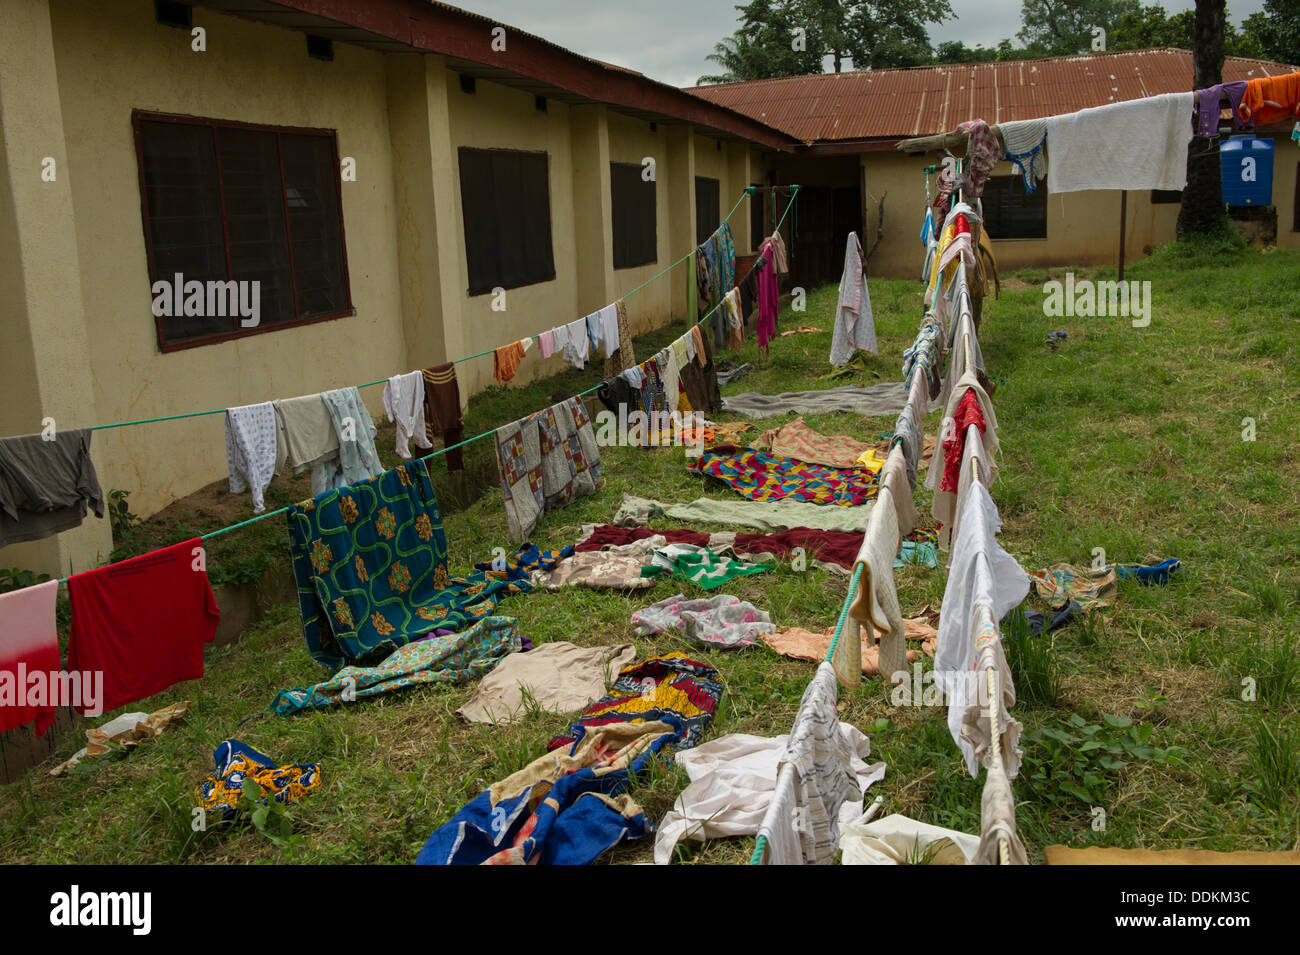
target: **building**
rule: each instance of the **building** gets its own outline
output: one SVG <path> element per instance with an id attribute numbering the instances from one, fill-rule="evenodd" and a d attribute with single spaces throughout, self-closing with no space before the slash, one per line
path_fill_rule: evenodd
<path id="1" fill-rule="evenodd" d="M 694 247 L 750 186 L 769 178 L 764 156 L 795 149 L 795 139 L 738 112 L 455 8 L 422 0 L 218 0 L 199 6 L 144 0 L 0 0 L 0 419 L 0 434 L 91 426 L 241 405 L 367 382 L 489 349 L 580 317 L 616 299 Z M 222 414 L 98 431 L 91 446 L 102 487 L 129 489 L 132 509 L 144 516 L 226 474 Z M 188 280 L 261 282 L 258 326 L 246 315 L 154 316 L 154 283 L 180 273 Z M 112 550 L 108 521 L 91 519 L 73 532 L 0 550 L 0 565 L 61 574 L 94 566 Z M 686 267 L 628 299 L 634 332 L 690 313 Z M 463 398 L 492 382 L 491 357 L 458 366 Z M 738 253 L 752 250 L 751 217 L 743 205 L 732 220 Z M 540 363 L 533 352 L 517 380 L 558 371 L 559 358 Z M 378 420 L 381 388 L 362 391 Z M 654 159 L 654 182 L 640 175 Z"/>
<path id="2" fill-rule="evenodd" d="M 918 272 L 920 222 L 926 202 L 924 167 L 934 162 L 934 155 L 906 155 L 895 150 L 901 139 L 948 132 L 965 120 L 982 118 L 991 123 L 1040 118 L 1125 100 L 1193 88 L 1192 53 L 1173 48 L 1031 60 L 880 70 L 775 79 L 691 88 L 696 96 L 747 114 L 800 140 L 805 146 L 793 154 L 774 154 L 770 165 L 778 183 L 800 182 L 799 235 L 791 279 L 811 284 L 839 277 L 846 233 L 857 230 L 869 248 L 882 225 L 884 237 L 869 264 L 871 274 L 908 278 Z M 982 205 L 1000 268 L 1118 262 L 1121 193 L 1093 191 L 1049 197 L 1044 182 L 1029 196 L 1008 162 L 1002 162 L 986 187 Z M 1290 125 L 1257 131 L 1275 140 L 1273 200 L 1277 210 L 1277 245 L 1300 249 L 1300 147 L 1290 139 Z M 1126 258 L 1130 261 L 1175 238 L 1179 193 L 1129 192 L 1126 201 Z M 1294 72 L 1298 67 L 1228 56 L 1222 74 L 1225 81 Z"/>
<path id="3" fill-rule="evenodd" d="M 0 0 L 0 435 L 156 419 L 320 392 L 483 352 L 590 313 L 650 279 L 706 237 L 750 185 L 803 185 L 789 237 L 796 284 L 838 279 L 847 231 L 857 230 L 870 248 L 882 199 L 884 238 L 869 264 L 873 275 L 914 276 L 927 158 L 896 153 L 898 139 L 943 131 L 968 118 L 1028 118 L 1191 86 L 1190 54 L 1172 50 L 795 78 L 680 90 L 450 6 L 425 0 L 213 0 L 200 6 L 160 0 Z M 103 489 L 128 489 L 132 510 L 146 516 L 226 474 L 223 416 L 219 413 L 97 431 L 91 448 Z M 984 198 L 1002 267 L 1113 261 L 1119 222 L 1119 195 L 1023 196 L 1003 168 Z M 107 520 L 90 519 L 73 532 L 0 550 L 0 564 L 62 575 L 95 566 L 113 549 Z M 155 287 L 179 275 L 221 291 L 227 282 L 258 282 L 257 315 L 208 307 L 168 314 Z M 695 314 L 694 278 L 686 265 L 628 299 L 634 332 Z M 1129 196 L 1128 254 L 1172 238 L 1177 207 L 1162 196 Z M 1274 189 L 1281 245 L 1296 246 L 1296 146 L 1279 135 Z M 738 254 L 753 253 L 774 206 L 744 201 L 731 219 Z M 492 383 L 492 359 L 484 356 L 457 366 L 463 398 Z M 1277 64 L 1229 59 L 1225 79 L 1289 70 Z M 533 352 L 519 381 L 557 372 L 561 359 L 539 360 Z M 378 387 L 363 390 L 373 417 L 382 415 Z"/>

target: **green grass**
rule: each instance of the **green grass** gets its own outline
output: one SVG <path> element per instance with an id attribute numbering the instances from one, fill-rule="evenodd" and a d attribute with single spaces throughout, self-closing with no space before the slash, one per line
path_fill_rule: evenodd
<path id="1" fill-rule="evenodd" d="M 981 344 L 990 374 L 1005 381 L 995 395 L 1003 457 L 992 493 L 1004 520 L 1002 543 L 1029 571 L 1063 561 L 1086 564 L 1099 546 L 1113 562 L 1179 556 L 1183 569 L 1163 588 L 1122 581 L 1114 606 L 1045 638 L 1015 713 L 1029 734 L 1064 726 L 1073 714 L 1096 726 L 1109 714 L 1153 727 L 1151 745 L 1187 753 L 1171 764 L 1138 759 L 1104 773 L 1105 833 L 1093 832 L 1085 803 L 1017 785 L 1019 828 L 1034 860 L 1051 843 L 1220 849 L 1281 849 L 1295 846 L 1300 802 L 1296 781 L 1297 659 L 1293 636 L 1300 621 L 1300 407 L 1300 253 L 1261 254 L 1226 248 L 1164 250 L 1127 270 L 1126 279 L 1151 281 L 1154 299 L 1151 327 L 1134 330 L 1125 319 L 1043 317 L 1041 283 L 1065 270 L 1028 271 L 985 308 Z M 294 606 L 276 606 L 239 644 L 209 651 L 206 678 L 130 707 L 144 711 L 186 697 L 195 707 L 173 731 L 88 775 L 52 780 L 42 768 L 0 791 L 0 862 L 411 862 L 429 833 L 489 784 L 534 759 L 569 718 L 538 713 L 507 727 L 464 726 L 453 713 L 474 687 L 421 689 L 336 710 L 281 718 L 261 713 L 280 688 L 305 685 L 325 676 L 305 651 Z M 634 609 L 689 587 L 663 580 L 636 596 L 578 591 L 513 598 L 501 606 L 536 643 L 565 639 L 585 646 L 633 642 L 641 655 L 685 649 L 718 667 L 726 691 L 710 737 L 735 732 L 774 735 L 787 732 L 813 668 L 758 647 L 732 652 L 697 651 L 674 636 L 636 637 L 628 620 Z M 966 774 L 940 708 L 891 708 L 887 685 L 876 679 L 841 695 L 841 717 L 871 734 L 873 758 L 887 762 L 884 811 L 978 832 L 981 782 Z M 278 848 L 246 823 L 191 832 L 191 792 L 210 769 L 214 746 L 233 735 L 283 761 L 322 762 L 323 790 L 289 809 L 303 848 Z M 731 494 L 685 472 L 680 450 L 607 449 L 605 490 L 546 516 L 533 540 L 544 548 L 573 542 L 583 523 L 609 521 L 624 492 L 676 501 Z M 467 499 L 451 504 L 452 485 L 439 462 L 432 466 L 445 501 L 453 570 L 464 570 L 508 543 L 489 441 L 468 448 Z M 806 313 L 782 315 L 781 326 L 818 325 L 822 333 L 778 338 L 764 364 L 724 391 L 826 388 L 827 361 L 836 289 L 810 292 Z M 801 573 L 787 567 L 739 582 L 730 591 L 768 610 L 777 623 L 821 629 L 835 621 L 846 581 L 813 567 Z M 871 281 L 880 353 L 855 370 L 852 382 L 894 381 L 922 314 L 919 282 Z M 552 393 L 590 388 L 594 375 L 571 371 L 521 388 L 490 389 L 472 401 L 465 433 L 479 433 L 547 404 Z M 282 525 L 275 519 L 220 539 L 208 562 L 232 580 L 251 575 L 266 561 L 287 561 Z M 941 603 L 943 571 L 908 567 L 897 572 L 904 615 Z M 636 780 L 634 795 L 657 822 L 686 781 L 671 765 Z M 872 440 L 893 421 L 832 413 L 806 419 L 817 430 Z M 751 854 L 752 839 L 683 846 L 681 861 L 742 864 Z M 610 852 L 610 862 L 647 862 L 652 848 L 648 839 Z M 681 332 L 680 326 L 637 338 L 637 354 L 644 358 Z M 198 515 L 164 528 L 167 541 L 208 529 Z M 303 496 L 295 487 L 271 488 L 268 507 Z M 1070 334 L 1058 351 L 1048 350 L 1044 333 L 1060 327 Z M 1028 744 L 1025 772 L 1048 755 Z M 749 342 L 736 361 L 757 362 L 757 344 Z M 1246 417 L 1255 421 L 1256 441 L 1241 440 Z M 928 517 L 930 492 L 920 489 L 917 510 Z M 1256 682 L 1256 699 L 1243 700 L 1243 679 Z M 1113 277 L 1113 270 L 1079 270 L 1077 277 Z M 392 463 L 390 431 L 381 446 Z"/>

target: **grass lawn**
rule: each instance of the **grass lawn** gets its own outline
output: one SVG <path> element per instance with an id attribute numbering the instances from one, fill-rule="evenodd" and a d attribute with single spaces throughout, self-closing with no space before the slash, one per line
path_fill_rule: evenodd
<path id="1" fill-rule="evenodd" d="M 1002 544 L 1030 571 L 1059 562 L 1088 563 L 1095 547 L 1121 563 L 1178 556 L 1183 567 L 1166 587 L 1121 582 L 1115 604 L 1046 638 L 1006 635 L 1021 697 L 1012 713 L 1025 724 L 1025 765 L 1015 785 L 1020 833 L 1035 862 L 1046 844 L 1282 850 L 1296 846 L 1300 807 L 1300 723 L 1297 718 L 1300 531 L 1300 253 L 1277 251 L 1183 258 L 1164 250 L 1129 270 L 1126 279 L 1152 282 L 1152 324 L 1135 330 L 1124 318 L 1045 318 L 1042 311 L 1044 270 L 1008 276 L 1001 299 L 986 303 L 981 339 L 1001 431 L 1000 475 L 991 490 L 1003 518 Z M 474 688 L 422 688 L 330 711 L 283 718 L 261 712 L 281 688 L 307 685 L 328 676 L 307 656 L 294 605 L 276 606 L 240 643 L 209 651 L 206 678 L 129 707 L 141 711 L 190 698 L 191 714 L 168 734 L 89 774 L 54 780 L 42 766 L 0 792 L 0 863 L 411 863 L 427 836 L 484 788 L 535 758 L 570 718 L 537 713 L 508 727 L 466 726 L 453 714 Z M 735 732 L 769 735 L 787 733 L 814 665 L 785 659 L 760 646 L 726 653 L 694 649 L 675 636 L 635 637 L 628 620 L 633 610 L 694 585 L 664 580 L 635 595 L 578 590 L 513 597 L 500 606 L 534 642 L 635 643 L 640 657 L 680 649 L 717 667 L 726 691 L 708 738 Z M 884 811 L 977 833 L 982 781 L 969 778 L 945 725 L 945 708 L 894 708 L 879 678 L 841 695 L 842 716 L 872 737 L 872 758 L 886 761 Z M 234 736 L 284 762 L 321 762 L 325 786 L 290 810 L 302 847 L 282 849 L 244 823 L 191 832 L 192 792 L 211 767 L 212 749 Z M 533 540 L 544 548 L 571 543 L 584 522 L 608 522 L 625 492 L 670 501 L 735 496 L 686 472 L 681 449 L 603 449 L 607 483 L 602 493 L 545 516 Z M 802 390 L 848 382 L 825 382 L 836 288 L 810 292 L 805 313 L 784 313 L 779 326 L 816 325 L 822 332 L 779 338 L 762 365 L 723 392 Z M 845 593 L 845 579 L 811 567 L 802 573 L 785 566 L 727 590 L 769 611 L 775 623 L 821 629 L 834 622 Z M 895 380 L 921 317 L 920 282 L 873 280 L 870 286 L 881 353 L 853 373 L 856 384 Z M 463 571 L 508 543 L 501 493 L 493 489 L 445 518 L 454 571 Z M 591 373 L 571 372 L 521 388 L 491 389 L 472 403 L 465 434 L 487 430 L 543 406 L 557 389 L 582 390 L 595 383 Z M 214 541 L 209 568 L 222 579 L 240 579 L 287 555 L 282 521 L 274 519 Z M 941 603 L 943 570 L 905 568 L 896 573 L 904 616 Z M 687 780 L 665 766 L 635 784 L 633 795 L 658 822 Z M 682 845 L 681 861 L 737 864 L 749 859 L 752 838 Z M 214 512 L 190 510 L 145 525 L 137 540 L 179 541 L 185 528 L 212 529 Z M 894 421 L 831 413 L 806 418 L 817 430 L 873 440 Z M 472 486 L 493 482 L 489 440 L 468 448 Z M 648 862 L 652 838 L 609 852 L 610 863 Z M 643 358 L 682 332 L 680 326 L 636 339 Z M 269 507 L 306 495 L 296 486 L 271 490 Z M 1054 352 L 1044 338 L 1051 329 L 1067 329 L 1068 339 Z M 918 511 L 929 521 L 929 490 L 918 487 Z M 1077 270 L 1076 277 L 1113 277 L 1113 270 Z M 1254 420 L 1255 440 L 1242 440 L 1246 417 Z M 752 341 L 738 360 L 758 361 Z M 393 463 L 391 431 L 380 447 Z M 246 495 L 228 517 L 247 513 Z"/>

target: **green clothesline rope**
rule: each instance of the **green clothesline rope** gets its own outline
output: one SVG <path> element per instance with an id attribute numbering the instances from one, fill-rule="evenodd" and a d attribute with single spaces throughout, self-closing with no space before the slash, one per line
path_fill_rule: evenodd
<path id="1" fill-rule="evenodd" d="M 858 564 L 855 568 L 850 581 L 847 594 L 841 609 L 831 643 L 823 662 L 831 662 L 847 621 L 849 608 L 858 589 L 864 565 Z M 758 835 L 749 865 L 760 865 L 766 850 L 767 842 L 765 835 Z"/>
<path id="2" fill-rule="evenodd" d="M 205 541 L 221 535 L 244 527 L 274 516 L 282 514 L 288 511 L 291 506 L 287 506 L 267 512 L 235 524 L 201 535 L 200 539 Z M 496 433 L 496 428 L 464 440 L 456 444 L 442 448 L 414 460 L 426 460 L 449 452 Z M 679 264 L 695 254 L 694 249 L 672 265 L 663 270 L 657 275 L 628 294 L 632 294 L 651 282 L 665 274 Z M 752 194 L 747 188 L 724 221 L 734 213 L 744 199 Z M 706 320 L 722 305 L 720 300 L 708 313 L 695 324 L 701 324 Z M 599 384 L 572 397 L 584 397 L 598 390 L 601 384 Z M 793 203 L 799 187 L 795 186 L 790 202 L 787 206 L 786 212 L 782 216 L 782 222 Z M 60 578 L 57 583 L 66 584 L 68 578 Z M 378 384 L 388 379 L 383 379 L 369 384 Z M 194 415 L 179 415 L 171 417 L 189 417 Z M 148 419 L 151 420 L 170 420 L 170 418 Z M 207 414 L 215 412 L 203 412 L 197 414 Z M 125 424 L 146 422 L 126 422 Z M 461 362 L 469 359 L 460 359 Z"/>
<path id="3" fill-rule="evenodd" d="M 95 426 L 89 430 L 96 431 L 149 423 L 152 423 L 225 413 L 227 408 L 128 421 L 105 425 Z M 621 297 L 625 299 L 634 295 L 688 259 L 694 254 L 694 249 Z M 490 349 L 478 353 L 454 360 L 450 364 L 457 364 L 493 354 L 497 349 Z M 752 194 L 747 186 L 732 209 L 722 221 L 727 223 L 743 201 Z M 384 378 L 356 386 L 361 389 L 386 383 L 390 379 Z"/>

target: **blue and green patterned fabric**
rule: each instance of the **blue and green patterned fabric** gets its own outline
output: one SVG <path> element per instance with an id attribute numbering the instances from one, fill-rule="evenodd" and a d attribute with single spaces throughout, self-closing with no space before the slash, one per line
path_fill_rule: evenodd
<path id="1" fill-rule="evenodd" d="M 417 685 L 439 683 L 459 684 L 480 678 L 493 669 L 507 654 L 521 651 L 521 638 L 516 618 L 492 616 L 480 620 L 463 632 L 437 637 L 423 638 L 399 648 L 376 667 L 344 667 L 328 681 L 306 688 L 281 690 L 270 707 L 278 714 L 287 715 L 306 709 L 318 709 L 361 700 Z"/>
<path id="2" fill-rule="evenodd" d="M 286 514 L 303 629 L 309 654 L 320 663 L 332 668 L 380 659 L 414 639 L 437 628 L 459 631 L 492 614 L 499 599 L 533 589 L 527 581 L 508 581 L 504 572 L 476 572 L 464 577 L 451 577 L 447 569 L 447 544 L 437 503 L 424 460 L 413 460 L 367 480 L 325 492 L 290 507 Z"/>

